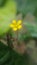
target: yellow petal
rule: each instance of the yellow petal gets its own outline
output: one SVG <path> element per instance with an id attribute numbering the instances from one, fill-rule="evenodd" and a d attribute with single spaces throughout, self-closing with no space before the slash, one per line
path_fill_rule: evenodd
<path id="1" fill-rule="evenodd" d="M 15 19 L 14 21 L 13 19 L 12 24 L 16 25 L 17 23 Z"/>
<path id="2" fill-rule="evenodd" d="M 17 28 L 13 28 L 13 31 L 17 31 Z"/>
<path id="3" fill-rule="evenodd" d="M 22 27 L 22 25 L 20 25 L 19 24 L 18 29 L 21 29 Z"/>
<path id="4" fill-rule="evenodd" d="M 14 25 L 12 24 L 10 24 L 10 27 L 14 27 Z"/>
<path id="5" fill-rule="evenodd" d="M 22 22 L 20 19 L 17 23 L 17 25 L 20 25 Z"/>

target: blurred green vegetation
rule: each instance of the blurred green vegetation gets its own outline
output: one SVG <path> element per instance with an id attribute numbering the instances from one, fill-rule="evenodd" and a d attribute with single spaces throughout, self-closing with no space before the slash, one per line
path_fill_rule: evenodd
<path id="1" fill-rule="evenodd" d="M 9 25 L 15 17 L 16 13 L 16 9 L 17 5 L 16 7 L 16 1 L 14 0 L 7 0 L 6 3 L 5 2 L 5 1 L 4 0 L 0 0 L 0 35 L 7 32 L 9 28 Z M 5 5 L 3 7 L 2 2 L 3 4 L 5 3 Z M 2 7 L 1 8 L 1 6 L 2 6 Z M 2 31 L 3 31 L 3 32 L 2 33 Z"/>
<path id="2" fill-rule="evenodd" d="M 24 25 L 26 27 L 26 29 L 24 28 L 25 31 L 27 29 L 27 33 L 26 33 L 22 35 L 21 33 L 18 32 L 20 36 L 19 37 L 20 37 L 20 40 L 25 40 L 25 41 L 30 40 L 30 37 L 32 38 L 32 37 L 37 39 L 37 0 L 0 0 L 0 38 L 3 38 L 4 35 L 5 35 L 5 33 L 8 33 L 8 32 L 11 33 L 11 36 L 16 36 L 16 34 L 14 35 L 14 33 L 11 30 L 9 31 L 10 28 L 9 26 L 12 21 L 12 20 L 16 18 L 17 19 L 16 13 L 17 13 L 17 15 L 20 13 L 22 13 L 22 19 L 24 19 L 24 17 L 26 17 L 27 13 L 31 13 L 34 16 L 35 20 L 34 21 L 31 20 L 31 21 L 30 20 L 27 20 L 27 18 L 26 18 L 26 21 L 25 20 L 23 20 L 24 21 Z M 0 58 L 3 57 L 3 60 L 2 59 L 0 59 L 0 62 L 2 61 L 3 64 L 4 60 L 6 57 L 9 57 L 9 51 L 7 55 L 3 57 L 3 55 L 7 53 L 7 51 L 4 52 L 5 49 L 7 50 L 7 47 L 3 46 L 3 44 L 2 45 L 0 45 L 0 48 L 1 48 L 1 46 L 2 46 L 2 49 L 0 49 L 0 51 L 2 50 L 2 52 L 0 52 Z M 35 54 L 36 51 L 35 51 L 36 49 L 35 50 L 33 49 L 33 53 L 32 56 L 34 56 L 33 58 L 36 57 L 35 59 L 37 60 L 37 57 L 36 57 L 37 55 Z M 34 44 L 32 44 L 32 48 Z M 3 49 L 5 47 L 5 49 Z M 5 53 L 3 54 L 3 52 Z M 32 22 L 33 22 L 33 25 Z M 19 17 L 18 17 L 19 18 Z M 30 18 L 29 18 L 30 19 Z M 34 23 L 35 22 L 35 23 Z M 11 42 L 10 42 L 11 43 Z M 30 44 L 30 43 L 29 43 Z M 9 50 L 9 49 L 8 49 Z M 12 61 L 11 62 L 12 62 Z"/>
<path id="3" fill-rule="evenodd" d="M 24 14 L 25 15 L 29 12 L 30 12 L 37 17 L 37 0 L 17 0 L 17 6 L 18 4 L 17 10 Z"/>
<path id="4" fill-rule="evenodd" d="M 3 33 L 7 32 L 9 28 L 9 25 L 13 19 L 16 17 L 16 14 L 18 12 L 19 13 L 19 12 L 22 13 L 23 16 L 26 16 L 26 14 L 30 12 L 31 14 L 33 14 L 33 16 L 35 16 L 35 18 L 37 20 L 37 0 L 0 0 L 0 25 L 1 27 L 0 27 L 0 36 Z M 37 29 L 37 25 L 34 26 L 32 24 L 27 23 L 27 25 L 26 26 L 28 27 L 28 29 L 31 33 L 32 31 L 35 32 L 35 29 Z M 4 31 L 2 32 L 2 31 Z M 28 22 L 28 21 L 27 21 Z M 7 24 L 7 25 L 6 24 Z M 34 31 L 33 30 L 34 30 Z"/>

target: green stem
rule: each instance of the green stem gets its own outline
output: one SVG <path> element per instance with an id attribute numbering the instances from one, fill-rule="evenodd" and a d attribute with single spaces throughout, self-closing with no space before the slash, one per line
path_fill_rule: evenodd
<path id="1" fill-rule="evenodd" d="M 11 30 L 9 30 L 9 32 L 7 34 L 7 43 L 9 48 L 12 48 L 12 45 L 13 41 L 11 40 L 12 38 Z"/>
<path id="2" fill-rule="evenodd" d="M 18 42 L 18 29 L 17 31 L 17 44 Z"/>

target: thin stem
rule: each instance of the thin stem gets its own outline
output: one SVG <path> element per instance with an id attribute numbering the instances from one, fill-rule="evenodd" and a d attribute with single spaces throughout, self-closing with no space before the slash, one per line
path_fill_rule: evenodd
<path id="1" fill-rule="evenodd" d="M 18 44 L 18 30 L 15 32 L 16 36 L 16 41 Z"/>
<path id="2" fill-rule="evenodd" d="M 18 29 L 17 31 L 17 43 L 19 47 L 19 45 L 18 34 Z"/>
<path id="3" fill-rule="evenodd" d="M 13 43 L 12 39 L 11 41 L 12 37 L 10 30 L 7 34 L 7 43 L 9 48 L 12 48 L 13 47 L 12 43 Z M 9 34 L 9 32 L 10 32 L 10 33 Z"/>

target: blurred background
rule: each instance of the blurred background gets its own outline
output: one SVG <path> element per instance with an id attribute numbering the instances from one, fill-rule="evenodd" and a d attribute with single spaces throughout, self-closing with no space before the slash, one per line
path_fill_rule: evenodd
<path id="1" fill-rule="evenodd" d="M 37 0 L 0 0 L 0 41 L 2 41 L 3 42 L 5 40 L 6 41 L 6 34 L 9 31 L 10 28 L 9 25 L 13 21 L 13 19 L 19 20 L 20 19 L 22 20 L 22 25 L 23 25 L 23 28 L 18 32 L 18 38 L 20 40 L 21 39 L 22 40 L 22 39 L 25 39 L 25 41 L 27 41 L 27 47 L 29 51 L 29 53 L 33 60 L 34 59 L 35 62 L 37 63 Z M 12 33 L 12 35 L 15 38 L 17 36 L 15 33 L 15 32 Z M 7 44 L 4 42 L 4 44 Z M 22 35 L 22 34 L 24 34 Z M 21 39 L 21 38 L 23 38 Z"/>

